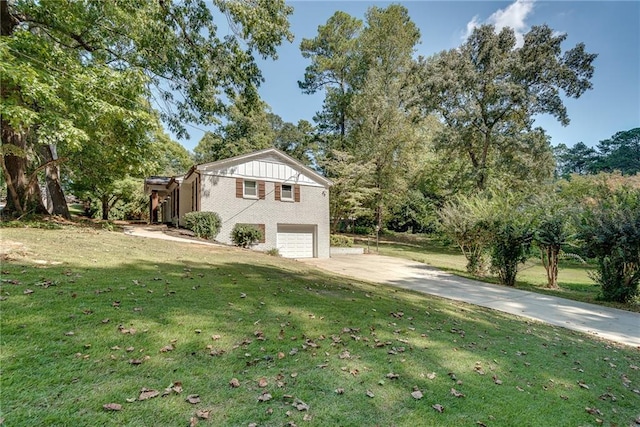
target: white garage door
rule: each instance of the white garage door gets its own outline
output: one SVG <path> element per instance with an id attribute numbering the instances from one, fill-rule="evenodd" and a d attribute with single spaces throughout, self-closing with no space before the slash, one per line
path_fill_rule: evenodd
<path id="1" fill-rule="evenodd" d="M 279 225 L 277 233 L 277 247 L 281 256 L 288 258 L 312 258 L 314 255 L 314 242 L 315 226 L 295 225 Z"/>

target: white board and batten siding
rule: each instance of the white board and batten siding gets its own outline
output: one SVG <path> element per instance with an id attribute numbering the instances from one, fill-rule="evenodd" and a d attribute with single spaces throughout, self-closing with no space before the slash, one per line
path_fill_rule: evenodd
<path id="1" fill-rule="evenodd" d="M 289 165 L 263 159 L 256 159 L 225 168 L 214 169 L 210 169 L 205 166 L 202 171 L 208 175 L 213 175 L 229 177 L 233 177 L 252 178 L 268 180 L 276 182 L 293 182 L 305 185 L 321 187 L 323 185 L 295 169 Z"/>
<path id="2" fill-rule="evenodd" d="M 316 227 L 312 225 L 287 225 L 279 224 L 277 232 L 277 248 L 281 256 L 287 258 L 313 258 L 315 256 Z"/>

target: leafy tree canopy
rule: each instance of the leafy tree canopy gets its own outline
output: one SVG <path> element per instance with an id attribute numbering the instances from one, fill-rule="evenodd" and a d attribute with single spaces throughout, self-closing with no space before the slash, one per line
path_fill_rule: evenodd
<path id="1" fill-rule="evenodd" d="M 592 63 L 597 55 L 585 52 L 585 46 L 581 43 L 563 53 L 562 44 L 567 38 L 566 34 L 558 34 L 546 25 L 533 27 L 524 37 L 524 44 L 518 48 L 513 29 L 505 28 L 497 32 L 494 26 L 485 25 L 476 28 L 465 43 L 458 48 L 446 51 L 421 62 L 420 67 L 423 73 L 422 104 L 426 111 L 436 112 L 447 126 L 440 139 L 439 149 L 467 157 L 476 187 L 480 189 L 486 188 L 490 174 L 497 170 L 516 170 L 521 166 L 510 161 L 523 154 L 532 158 L 525 163 L 529 171 L 538 168 L 547 169 L 550 175 L 551 154 L 543 130 L 532 129 L 533 117 L 540 114 L 550 114 L 564 125 L 569 123 L 568 113 L 562 101 L 562 95 L 577 98 L 590 88 L 594 69 Z"/>

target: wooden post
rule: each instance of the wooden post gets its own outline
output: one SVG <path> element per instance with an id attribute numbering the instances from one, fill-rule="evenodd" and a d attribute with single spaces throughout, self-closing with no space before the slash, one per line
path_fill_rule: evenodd
<path id="1" fill-rule="evenodd" d="M 159 197 L 157 191 L 153 190 L 151 195 L 150 198 L 151 212 L 150 210 L 150 223 L 154 224 L 158 222 L 158 211 Z"/>

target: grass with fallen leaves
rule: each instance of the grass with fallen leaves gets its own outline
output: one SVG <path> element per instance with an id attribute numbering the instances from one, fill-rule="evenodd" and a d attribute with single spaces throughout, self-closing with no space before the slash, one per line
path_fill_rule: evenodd
<path id="1" fill-rule="evenodd" d="M 65 226 L 61 229 L 0 229 L 2 237 L 0 417 L 6 426 L 187 426 L 267 426 L 392 425 L 401 426 L 628 425 L 640 422 L 640 352 L 573 332 L 481 308 L 380 285 L 372 285 L 327 275 L 301 263 L 248 251 L 141 239 L 101 230 Z"/>
<path id="2" fill-rule="evenodd" d="M 560 261 L 559 272 L 559 286 L 556 290 L 547 288 L 546 272 L 539 258 L 534 257 L 538 254 L 534 251 L 526 263 L 519 266 L 516 287 L 520 289 L 596 304 L 637 312 L 640 312 L 640 299 L 624 304 L 599 300 L 600 286 L 592 280 L 589 274 L 596 267 L 571 259 L 564 259 Z M 383 255 L 399 257 L 425 263 L 431 266 L 445 270 L 454 274 L 488 282 L 498 284 L 498 280 L 496 276 L 477 277 L 466 273 L 466 260 L 457 247 L 444 244 L 436 239 L 425 235 L 415 235 L 403 233 L 382 236 L 376 249 L 375 238 L 369 238 L 368 246 L 371 252 L 378 252 Z M 367 237 L 355 236 L 356 241 L 359 246 L 367 247 Z"/>

